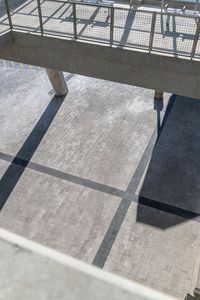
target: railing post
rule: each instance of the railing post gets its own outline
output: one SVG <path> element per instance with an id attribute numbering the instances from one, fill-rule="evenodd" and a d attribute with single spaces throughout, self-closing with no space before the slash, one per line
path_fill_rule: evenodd
<path id="1" fill-rule="evenodd" d="M 198 19 L 196 30 L 193 42 L 193 44 L 191 52 L 191 59 L 193 59 L 195 54 L 196 49 L 199 37 L 200 31 L 200 19 Z"/>
<path id="2" fill-rule="evenodd" d="M 199 0 L 196 0 L 194 7 L 194 10 L 197 11 L 199 10 Z"/>
<path id="3" fill-rule="evenodd" d="M 39 20 L 40 24 L 41 34 L 43 35 L 44 32 L 43 29 L 42 15 L 41 6 L 40 0 L 37 0 L 38 10 Z"/>
<path id="4" fill-rule="evenodd" d="M 114 29 L 114 7 L 111 7 L 110 23 L 110 46 L 114 45 L 113 44 Z"/>
<path id="5" fill-rule="evenodd" d="M 71 4 L 73 5 L 73 22 L 74 34 L 74 38 L 76 41 L 77 37 L 77 25 L 76 10 L 76 4 L 75 3 Z"/>
<path id="6" fill-rule="evenodd" d="M 11 17 L 9 4 L 8 0 L 5 0 L 5 4 L 8 17 L 9 24 L 11 31 L 13 28 L 13 26 Z"/>
<path id="7" fill-rule="evenodd" d="M 153 12 L 152 16 L 151 27 L 150 35 L 149 44 L 149 54 L 152 50 L 153 42 L 155 27 L 156 17 L 156 12 Z"/>

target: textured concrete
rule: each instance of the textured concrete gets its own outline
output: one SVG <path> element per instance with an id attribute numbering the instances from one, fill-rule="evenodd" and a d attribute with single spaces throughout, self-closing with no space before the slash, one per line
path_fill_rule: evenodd
<path id="1" fill-rule="evenodd" d="M 0 203 L 1 207 L 0 226 L 93 264 L 168 293 L 183 299 L 187 293 L 191 294 L 195 286 L 200 248 L 200 230 L 198 198 L 199 158 L 199 101 L 182 97 L 171 97 L 168 105 L 169 95 L 165 94 L 163 111 L 155 112 L 154 91 L 70 74 L 65 74 L 69 89 L 66 97 L 54 97 L 54 93 L 45 71 L 27 66 L 2 62 L 0 70 L 1 90 L 0 104 L 3 108 L 0 112 L 0 178 Z M 158 123 L 160 136 L 155 145 Z M 163 126 L 160 123 L 164 114 Z"/>
<path id="2" fill-rule="evenodd" d="M 1 214 L 0 221 L 1 226 L 27 237 L 66 253 L 91 263 L 102 240 L 119 203 L 119 199 L 109 195 L 78 186 L 74 184 L 63 181 L 44 174 L 40 175 L 37 171 L 27 170 L 23 175 L 15 190 L 11 195 Z M 24 195 L 23 199 L 20 195 Z M 15 214 L 16 218 L 12 218 Z"/>
<path id="3" fill-rule="evenodd" d="M 22 300 L 28 299 L 33 300 L 52 300 L 56 299 L 65 300 L 77 300 L 81 299 L 86 300 L 98 300 L 102 299 L 119 300 L 175 300 L 175 299 L 133 282 L 124 279 L 117 276 L 88 265 L 70 257 L 30 241 L 22 238 L 7 231 L 0 229 L 0 254 L 1 258 L 0 263 L 0 299 L 14 300 L 19 298 Z"/>
<path id="4" fill-rule="evenodd" d="M 119 233 L 104 267 L 105 269 L 129 278 L 141 283 L 146 284 L 154 288 L 182 299 L 189 293 L 192 294 L 196 284 L 196 280 L 199 264 L 200 242 L 200 223 L 193 221 L 186 221 L 185 219 L 151 208 L 146 207 L 142 205 L 139 206 L 140 222 L 138 222 L 138 206 L 135 204 L 131 204 Z M 164 223 L 169 229 L 163 230 L 159 226 Z M 153 219 L 154 227 L 148 225 Z"/>

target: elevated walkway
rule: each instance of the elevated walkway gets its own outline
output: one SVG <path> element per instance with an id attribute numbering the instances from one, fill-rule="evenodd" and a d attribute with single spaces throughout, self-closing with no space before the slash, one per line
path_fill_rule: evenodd
<path id="1" fill-rule="evenodd" d="M 26 1 L 19 6 L 15 5 L 13 10 L 8 0 L 6 0 L 8 17 L 4 14 L 0 20 L 0 29 L 10 28 L 14 42 L 5 49 L 1 49 L 0 58 L 13 61 L 85 75 L 138 86 L 170 92 L 185 96 L 199 97 L 200 93 L 199 81 L 200 77 L 199 60 L 200 56 L 199 39 L 200 24 L 199 19 L 200 15 L 189 11 L 183 14 L 179 11 L 171 12 L 162 12 L 158 10 L 130 9 L 115 5 L 71 2 L 46 0 L 41 2 L 36 0 Z M 5 39 L 4 34 L 1 39 Z"/>

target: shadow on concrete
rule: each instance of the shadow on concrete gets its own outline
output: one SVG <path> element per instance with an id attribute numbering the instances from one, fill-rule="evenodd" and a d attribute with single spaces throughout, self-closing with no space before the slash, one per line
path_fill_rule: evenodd
<path id="1" fill-rule="evenodd" d="M 133 26 L 134 18 L 135 20 L 136 11 L 132 10 L 129 10 L 128 15 L 126 19 L 125 25 L 124 27 L 124 31 L 122 35 L 121 39 L 119 43 L 121 44 L 119 45 L 125 45 L 127 43 L 130 32 Z"/>
<path id="2" fill-rule="evenodd" d="M 189 294 L 188 293 L 184 299 L 185 300 L 196 300 L 198 299 L 193 296 Z"/>
<path id="3" fill-rule="evenodd" d="M 15 8 L 16 9 L 23 4 L 26 3 L 25 6 L 31 3 L 32 2 L 34 1 L 32 0 L 33 1 L 21 0 L 12 0 L 8 1 L 9 6 L 12 12 Z M 0 17 L 4 16 L 5 14 L 7 18 L 6 11 L 5 0 L 0 0 Z"/>
<path id="4" fill-rule="evenodd" d="M 34 128 L 13 160 L 1 179 L 0 184 L 0 210 L 2 209 L 20 178 L 23 174 L 28 164 L 35 152 L 47 131 L 51 124 L 59 109 L 62 104 L 65 97 L 60 97 L 54 96 L 50 102 L 37 123 Z"/>
<path id="5" fill-rule="evenodd" d="M 138 197 L 137 221 L 141 222 L 164 229 L 173 226 L 190 219 L 200 220 L 200 154 L 200 101 L 196 99 L 188 98 L 178 96 L 174 96 L 170 99 L 167 111 L 161 126 L 160 134 L 153 150 L 149 165 L 146 172 Z"/>

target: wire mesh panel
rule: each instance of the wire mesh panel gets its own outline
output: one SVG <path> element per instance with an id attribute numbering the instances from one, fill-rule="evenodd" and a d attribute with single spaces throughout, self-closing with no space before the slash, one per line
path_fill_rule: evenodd
<path id="1" fill-rule="evenodd" d="M 69 36 L 73 36 L 73 15 L 72 4 L 65 1 L 46 0 L 46 1 L 41 2 L 42 21 L 44 33 L 52 34 L 54 35 Z"/>
<path id="2" fill-rule="evenodd" d="M 114 15 L 114 44 L 121 45 L 129 47 L 140 48 L 147 49 L 149 45 L 150 32 L 151 26 L 151 22 L 152 14 L 147 12 L 137 11 L 131 9 L 127 10 L 120 9 L 116 8 Z"/>
<path id="3" fill-rule="evenodd" d="M 196 23 L 194 18 L 180 16 L 172 15 L 157 14 L 156 19 L 154 38 L 153 45 L 153 51 L 165 52 L 173 54 L 178 55 L 190 56 L 191 54 L 192 47 L 196 29 Z"/>
<path id="4" fill-rule="evenodd" d="M 4 1 L 0 1 L 0 34 L 4 32 L 9 29 L 9 25 L 7 13 L 6 8 L 5 1 L 3 0 Z"/>
<path id="5" fill-rule="evenodd" d="M 35 31 L 39 30 L 39 19 L 38 14 L 37 1 L 35 0 L 30 0 L 26 1 L 22 0 L 9 0 L 9 5 L 11 9 L 11 15 L 13 26 L 13 28 L 18 29 L 22 29 L 28 31 Z"/>
<path id="6" fill-rule="evenodd" d="M 83 39 L 96 41 L 104 43 L 109 43 L 110 39 L 110 8 L 100 7 L 89 5 L 76 5 L 77 27 L 77 36 L 79 39 Z"/>

